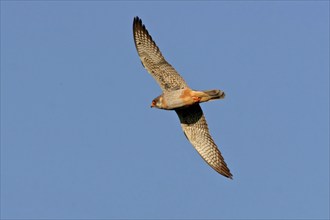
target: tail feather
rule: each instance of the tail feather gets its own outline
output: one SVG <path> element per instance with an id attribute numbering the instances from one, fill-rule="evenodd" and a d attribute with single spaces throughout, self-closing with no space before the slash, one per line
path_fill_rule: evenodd
<path id="1" fill-rule="evenodd" d="M 221 90 L 206 90 L 202 92 L 206 93 L 210 98 L 211 99 L 221 99 L 225 98 L 225 93 Z"/>
<path id="2" fill-rule="evenodd" d="M 219 99 L 223 99 L 225 97 L 225 93 L 223 91 L 219 90 L 206 90 L 199 93 L 202 95 L 198 96 L 201 98 L 200 102 L 205 102 L 211 100 Z"/>
<path id="3" fill-rule="evenodd" d="M 225 93 L 221 90 L 206 90 L 202 91 L 194 91 L 192 92 L 192 96 L 199 98 L 199 102 L 206 102 L 210 100 L 223 99 L 225 97 Z"/>

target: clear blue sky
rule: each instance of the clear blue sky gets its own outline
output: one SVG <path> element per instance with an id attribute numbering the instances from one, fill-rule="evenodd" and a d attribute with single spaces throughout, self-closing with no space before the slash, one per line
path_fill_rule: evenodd
<path id="1" fill-rule="evenodd" d="M 1 218 L 91 218 L 230 218 L 329 218 L 329 1 L 248 1 L 170 2 L 56 1 L 1 1 Z M 133 42 L 132 27 L 133 16 L 140 16 L 166 58 L 194 89 L 222 89 L 227 93 L 224 100 L 202 104 L 211 132 L 234 176 L 233 180 L 226 179 L 207 166 L 184 136 L 175 112 L 149 108 L 152 99 L 161 93 L 159 86 L 141 65 Z"/>

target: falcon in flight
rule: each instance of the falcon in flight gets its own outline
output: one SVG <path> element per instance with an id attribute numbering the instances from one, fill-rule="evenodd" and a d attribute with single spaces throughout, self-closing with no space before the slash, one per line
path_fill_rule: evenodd
<path id="1" fill-rule="evenodd" d="M 203 159 L 217 172 L 224 176 L 232 179 L 232 175 L 220 152 L 210 134 L 207 123 L 199 103 L 217 99 L 222 99 L 225 97 L 225 93 L 220 90 L 207 90 L 203 91 L 193 90 L 188 86 L 184 80 L 174 68 L 166 61 L 161 52 L 143 24 L 141 19 L 139 17 L 135 17 L 133 23 L 133 32 L 135 45 L 143 66 L 152 76 L 160 86 L 163 93 L 152 101 L 151 107 L 167 110 L 175 110 L 179 118 L 183 130 L 186 137 L 191 143 Z"/>

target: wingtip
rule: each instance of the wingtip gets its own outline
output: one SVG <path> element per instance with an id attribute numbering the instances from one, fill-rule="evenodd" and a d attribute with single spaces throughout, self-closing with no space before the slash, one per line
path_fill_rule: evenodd
<path id="1" fill-rule="evenodd" d="M 220 172 L 218 170 L 218 173 L 227 178 L 233 180 L 233 175 L 229 172 L 231 171 L 227 172 L 222 172 L 224 171 Z"/>
<path id="2" fill-rule="evenodd" d="M 213 167 L 214 166 L 211 166 L 217 173 L 231 180 L 233 180 L 233 176 L 227 166 L 223 167 L 221 167 L 221 169 Z"/>
<path id="3" fill-rule="evenodd" d="M 135 16 L 133 20 L 134 23 L 139 20 L 141 19 L 137 16 Z"/>
<path id="4" fill-rule="evenodd" d="M 142 21 L 142 19 L 137 16 L 135 16 L 133 22 L 133 35 L 135 40 L 135 33 L 140 31 L 145 33 L 150 40 L 153 41 L 153 39 L 150 35 L 148 31 Z M 158 49 L 160 48 L 156 47 L 158 51 L 160 50 Z M 154 42 L 153 42 L 154 44 L 156 43 Z M 136 44 L 136 41 L 135 42 Z"/>
<path id="5" fill-rule="evenodd" d="M 137 31 L 138 30 L 142 30 L 147 32 L 145 25 L 142 23 L 142 19 L 137 16 L 135 16 L 133 20 L 133 32 Z"/>
<path id="6" fill-rule="evenodd" d="M 227 168 L 228 169 L 226 173 L 225 174 L 221 174 L 228 178 L 232 180 L 233 180 L 233 176 L 229 169 Z"/>
<path id="7" fill-rule="evenodd" d="M 218 173 L 227 178 L 233 180 L 233 176 L 228 167 L 227 168 L 227 164 L 223 161 L 224 164 L 222 165 L 220 169 L 218 168 L 214 168 Z"/>
<path id="8" fill-rule="evenodd" d="M 142 20 L 137 16 L 135 16 L 133 20 L 133 26 L 138 25 L 138 24 L 142 26 Z"/>

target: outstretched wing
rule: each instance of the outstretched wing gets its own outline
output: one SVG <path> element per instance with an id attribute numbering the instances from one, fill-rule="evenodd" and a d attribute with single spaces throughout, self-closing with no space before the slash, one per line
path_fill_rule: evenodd
<path id="1" fill-rule="evenodd" d="M 133 32 L 135 44 L 139 55 L 143 65 L 147 70 L 154 78 L 160 86 L 163 91 L 171 91 L 188 87 L 184 80 L 176 71 L 165 59 L 156 44 L 151 37 L 143 24 L 141 19 L 135 16 L 133 24 Z"/>
<path id="2" fill-rule="evenodd" d="M 232 179 L 232 175 L 225 162 L 223 157 L 222 157 L 221 153 L 214 142 L 209 132 L 208 126 L 202 110 L 199 104 L 196 104 L 189 107 L 180 109 L 175 109 L 179 117 L 183 131 L 187 138 L 191 143 L 204 160 L 215 170 L 219 173 L 224 176 Z"/>

